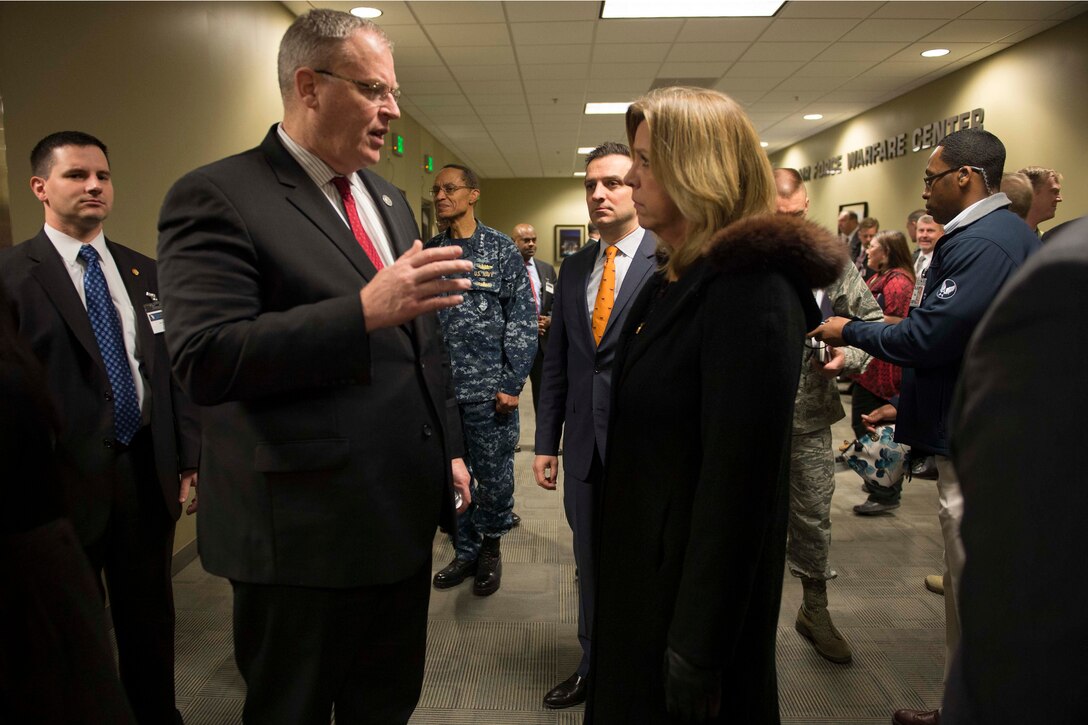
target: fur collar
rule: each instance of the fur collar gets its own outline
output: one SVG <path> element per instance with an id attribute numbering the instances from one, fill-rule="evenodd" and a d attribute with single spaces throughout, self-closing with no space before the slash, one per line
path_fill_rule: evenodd
<path id="1" fill-rule="evenodd" d="M 847 262 L 847 248 L 837 236 L 825 228 L 807 220 L 774 214 L 767 214 L 742 219 L 718 231 L 711 240 L 708 256 L 714 266 L 724 272 L 740 272 L 772 270 L 782 273 L 800 289 L 810 290 L 827 287 L 837 279 Z"/>

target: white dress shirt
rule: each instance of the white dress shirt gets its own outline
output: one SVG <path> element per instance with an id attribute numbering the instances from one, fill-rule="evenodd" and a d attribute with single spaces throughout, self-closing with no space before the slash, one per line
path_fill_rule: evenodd
<path id="1" fill-rule="evenodd" d="M 332 182 L 333 177 L 340 176 L 321 159 L 294 141 L 279 124 L 277 128 L 278 136 L 291 156 L 299 163 L 314 183 L 325 196 L 345 225 L 350 228 L 350 223 L 344 210 L 340 193 Z M 396 259 L 391 243 L 375 201 L 361 181 L 359 174 L 353 173 L 348 178 L 362 225 L 373 243 L 384 265 L 392 265 Z"/>
<path id="2" fill-rule="evenodd" d="M 634 256 L 637 252 L 645 233 L 644 228 L 637 227 L 633 232 L 615 243 L 618 250 L 614 260 L 616 283 L 614 289 L 614 299 L 620 292 L 624 278 Z M 599 247 L 595 263 L 587 282 L 586 292 L 587 304 L 587 313 L 591 319 L 605 265 L 607 245 L 602 241 Z"/>
<path id="3" fill-rule="evenodd" d="M 932 259 L 932 252 L 928 253 L 930 254 L 920 253 L 915 262 L 915 273 L 916 279 L 921 277 L 923 271 L 927 269 Z"/>
<path id="4" fill-rule="evenodd" d="M 125 349 L 136 390 L 139 407 L 144 412 L 145 385 L 136 356 L 136 313 L 122 279 L 121 274 L 105 242 L 104 233 L 100 231 L 98 235 L 89 243 L 99 255 L 99 264 L 108 287 L 111 299 L 121 322 Z M 45 223 L 44 231 L 61 257 L 81 301 L 86 309 L 86 296 L 83 279 L 86 267 L 78 255 L 83 243 Z"/>

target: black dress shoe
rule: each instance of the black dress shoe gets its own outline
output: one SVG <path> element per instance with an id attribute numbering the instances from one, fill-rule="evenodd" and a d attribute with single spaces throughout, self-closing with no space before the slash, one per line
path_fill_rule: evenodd
<path id="1" fill-rule="evenodd" d="M 455 558 L 450 564 L 435 574 L 433 578 L 433 584 L 436 589 L 447 589 L 458 585 L 463 582 L 466 578 L 475 574 L 477 570 L 478 560 L 463 560 Z"/>
<path id="2" fill-rule="evenodd" d="M 919 457 L 911 462 L 911 477 L 932 480 L 937 480 L 939 476 L 934 456 Z"/>
<path id="3" fill-rule="evenodd" d="M 501 583 L 502 569 L 500 546 L 501 538 L 484 536 L 478 559 L 473 591 L 477 596 L 489 596 L 499 589 Z"/>
<path id="4" fill-rule="evenodd" d="M 564 681 L 557 685 L 544 696 L 543 703 L 546 708 L 553 709 L 562 709 L 584 703 L 586 699 L 587 679 L 576 673 Z"/>
<path id="5" fill-rule="evenodd" d="M 516 513 L 512 513 L 512 527 L 516 527 L 520 525 L 522 520 L 520 516 Z"/>

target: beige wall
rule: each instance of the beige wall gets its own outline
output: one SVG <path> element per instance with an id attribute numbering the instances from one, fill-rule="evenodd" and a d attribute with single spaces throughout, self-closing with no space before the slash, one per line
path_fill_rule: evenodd
<path id="1" fill-rule="evenodd" d="M 28 190 L 28 154 L 39 138 L 56 130 L 77 129 L 97 135 L 109 146 L 116 187 L 116 207 L 106 225 L 108 235 L 148 255 L 155 256 L 157 215 L 165 193 L 178 177 L 197 166 L 254 146 L 283 114 L 275 73 L 278 42 L 294 16 L 280 2 L 138 2 L 128 3 L 0 2 L 0 97 L 3 101 L 3 141 L 6 146 L 13 236 L 18 242 L 36 234 L 42 223 L 41 206 Z M 422 169 L 422 153 L 431 153 L 438 164 L 457 160 L 414 121 L 405 117 L 391 126 L 405 137 L 407 152 L 402 159 L 387 153 L 376 171 L 404 190 L 417 216 L 432 179 Z M 194 518 L 184 516 L 177 530 L 176 549 L 190 543 L 195 535 Z"/>
<path id="2" fill-rule="evenodd" d="M 555 263 L 555 225 L 586 225 L 589 221 L 582 178 L 566 179 L 481 179 L 481 196 L 477 210 L 477 217 L 484 223 L 509 235 L 517 223 L 532 223 L 538 232 L 538 257 L 545 261 Z"/>
<path id="3" fill-rule="evenodd" d="M 911 210 L 923 207 L 921 178 L 932 148 L 912 153 L 909 132 L 916 127 L 980 107 L 985 109 L 984 128 L 1001 138 L 1007 149 L 1006 171 L 1029 165 L 1052 167 L 1064 173 L 1064 202 L 1058 206 L 1058 217 L 1041 225 L 1042 230 L 1085 213 L 1088 203 L 1088 149 L 1082 141 L 1083 128 L 1088 116 L 1088 55 L 1084 43 L 1088 27 L 1088 13 L 918 89 L 771 156 L 775 166 L 803 167 L 842 153 L 845 170 L 846 153 L 897 133 L 908 132 L 907 155 L 809 182 L 810 217 L 834 229 L 839 204 L 868 201 L 870 214 L 880 219 L 882 228 L 904 229 L 906 216 Z"/>

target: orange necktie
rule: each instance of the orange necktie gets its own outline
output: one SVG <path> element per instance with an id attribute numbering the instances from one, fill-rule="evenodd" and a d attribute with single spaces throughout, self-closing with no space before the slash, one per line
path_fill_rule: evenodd
<path id="1" fill-rule="evenodd" d="M 615 258 L 618 251 L 616 245 L 609 245 L 605 251 L 605 263 L 600 284 L 598 290 L 592 316 L 592 329 L 595 341 L 599 345 L 604 333 L 614 304 L 615 294 Z"/>

